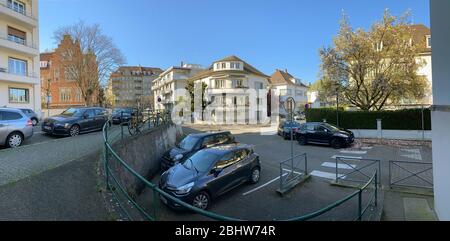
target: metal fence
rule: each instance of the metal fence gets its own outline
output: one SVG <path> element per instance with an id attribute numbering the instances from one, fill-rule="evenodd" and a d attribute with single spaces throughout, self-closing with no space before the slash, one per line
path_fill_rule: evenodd
<path id="1" fill-rule="evenodd" d="M 287 190 L 296 185 L 301 179 L 301 177 L 308 175 L 308 166 L 307 153 L 298 155 L 281 162 L 280 165 L 280 187 L 279 191 Z"/>
<path id="2" fill-rule="evenodd" d="M 122 159 L 112 147 L 112 143 L 116 140 L 129 137 L 122 127 L 118 129 L 106 123 L 103 128 L 104 148 L 104 171 L 106 179 L 106 186 L 117 206 L 123 215 L 123 219 L 130 220 L 141 220 L 154 221 L 158 220 L 159 198 L 162 197 L 173 202 L 190 211 L 213 220 L 222 221 L 245 221 L 242 219 L 229 217 L 197 208 L 176 198 L 160 189 L 159 187 L 142 176 L 131 167 L 126 161 Z M 378 200 L 378 183 L 379 175 L 376 170 L 373 175 L 364 183 L 366 184 L 350 195 L 313 213 L 285 220 L 274 220 L 277 221 L 305 221 L 312 220 L 340 207 L 341 205 L 351 203 L 348 202 L 357 198 L 358 203 L 355 209 L 354 220 L 362 221 L 370 207 L 376 207 Z M 112 165 L 118 166 L 122 168 L 143 184 L 146 189 L 150 190 L 153 197 L 149 209 L 140 204 L 136 197 L 129 193 L 121 179 L 121 176 L 114 172 Z M 307 173 L 307 162 L 306 155 L 300 155 L 299 158 L 304 157 L 304 166 L 300 165 L 301 161 L 296 165 L 292 163 L 285 166 L 290 168 L 288 172 L 292 175 L 289 179 L 285 179 L 286 182 L 299 173 Z M 149 125 L 148 122 L 156 123 L 152 118 L 148 118 L 142 125 L 149 129 L 159 127 L 159 125 Z M 369 197 L 363 198 L 373 187 L 374 192 Z M 165 123 L 163 121 L 160 125 Z"/>
<path id="3" fill-rule="evenodd" d="M 389 161 L 389 183 L 391 188 L 396 187 L 407 187 L 416 188 L 433 189 L 433 164 L 428 162 L 397 161 Z"/>
<path id="4" fill-rule="evenodd" d="M 361 183 L 366 183 L 368 178 L 370 178 L 375 169 L 378 174 L 381 178 L 381 160 L 344 157 L 336 157 L 336 178 L 335 182 L 338 183 L 342 182 Z M 381 185 L 380 177 L 377 181 L 377 185 Z"/>

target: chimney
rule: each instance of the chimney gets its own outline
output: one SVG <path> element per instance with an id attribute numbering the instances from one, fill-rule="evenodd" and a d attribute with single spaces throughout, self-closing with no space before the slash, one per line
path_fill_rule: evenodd
<path id="1" fill-rule="evenodd" d="M 183 67 L 184 66 L 184 62 L 182 60 L 181 62 L 181 66 L 179 67 Z"/>
<path id="2" fill-rule="evenodd" d="M 285 72 L 288 73 L 288 69 L 285 69 Z"/>

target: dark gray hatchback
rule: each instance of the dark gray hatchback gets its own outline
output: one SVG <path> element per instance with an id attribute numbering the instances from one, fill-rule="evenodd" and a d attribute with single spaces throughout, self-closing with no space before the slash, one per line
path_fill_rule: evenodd
<path id="1" fill-rule="evenodd" d="M 241 144 L 233 144 L 205 149 L 198 152 L 183 162 L 171 168 L 162 174 L 159 187 L 169 194 L 195 207 L 205 210 L 210 206 L 211 200 L 228 192 L 246 182 L 254 184 L 259 183 L 261 167 L 259 157 L 250 146 Z M 161 196 L 161 201 L 170 207 L 177 209 L 182 207 L 180 205 Z"/>

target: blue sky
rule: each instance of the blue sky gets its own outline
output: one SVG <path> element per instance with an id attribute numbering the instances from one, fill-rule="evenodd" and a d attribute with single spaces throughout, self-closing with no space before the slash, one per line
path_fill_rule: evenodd
<path id="1" fill-rule="evenodd" d="M 129 65 L 138 65 L 165 68 L 175 65 L 179 65 L 181 61 L 200 64 L 206 66 L 223 57 L 231 55 L 237 55 L 268 75 L 272 74 L 275 69 L 288 69 L 290 73 L 302 79 L 307 83 L 316 81 L 320 64 L 318 54 L 319 49 L 330 44 L 339 27 L 338 23 L 344 10 L 350 17 L 351 24 L 355 27 L 367 28 L 374 22 L 380 19 L 385 8 L 389 8 L 393 14 L 399 15 L 409 9 L 413 12 L 412 22 L 429 25 L 429 0 L 291 0 L 40 0 L 40 39 L 41 51 L 54 48 L 56 46 L 52 37 L 54 30 L 60 26 L 74 23 L 83 20 L 87 23 L 97 23 L 101 25 L 105 33 L 113 38 L 126 57 Z"/>

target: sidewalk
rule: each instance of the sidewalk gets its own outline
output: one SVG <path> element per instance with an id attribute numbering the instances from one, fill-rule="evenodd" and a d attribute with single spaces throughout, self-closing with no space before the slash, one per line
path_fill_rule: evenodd
<path id="1" fill-rule="evenodd" d="M 97 185 L 97 175 L 96 171 L 98 158 L 97 153 L 71 162 L 56 168 L 22 180 L 6 185 L 0 187 L 0 221 L 6 220 L 11 221 L 103 221 L 112 220 L 105 208 L 102 197 Z"/>

